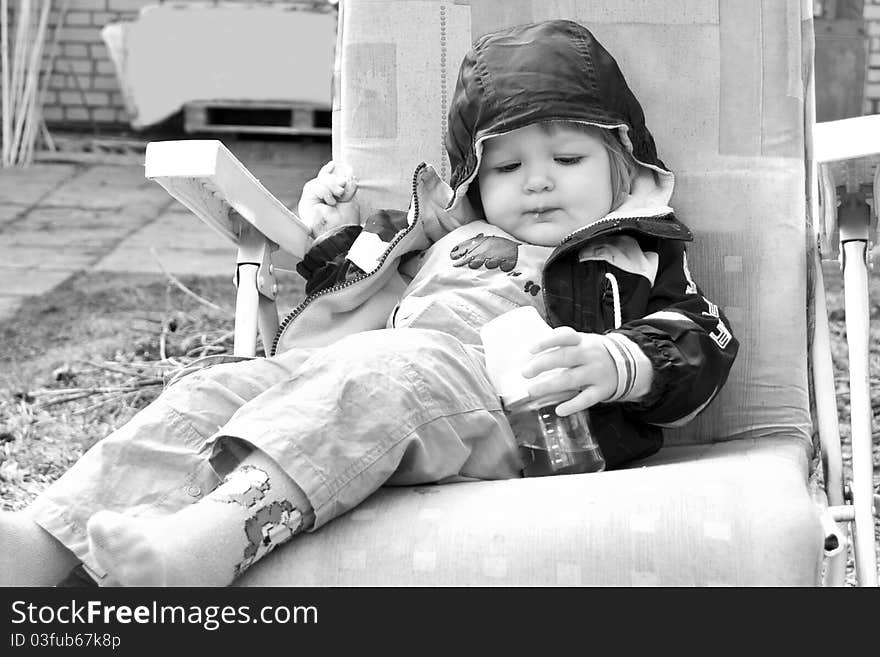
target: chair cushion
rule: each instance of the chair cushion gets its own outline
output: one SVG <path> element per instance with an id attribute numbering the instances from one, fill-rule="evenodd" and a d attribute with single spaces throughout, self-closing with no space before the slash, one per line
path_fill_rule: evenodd
<path id="1" fill-rule="evenodd" d="M 666 448 L 638 467 L 607 473 L 382 489 L 355 510 L 311 534 L 300 536 L 253 567 L 238 584 L 248 586 L 522 585 L 671 586 L 760 585 L 818 585 L 822 555 L 821 525 L 808 482 L 810 444 L 796 436 Z"/>

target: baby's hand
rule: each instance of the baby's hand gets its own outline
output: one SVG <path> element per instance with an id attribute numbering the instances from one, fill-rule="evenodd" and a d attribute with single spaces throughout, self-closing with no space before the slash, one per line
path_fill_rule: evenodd
<path id="1" fill-rule="evenodd" d="M 338 163 L 331 160 L 319 170 L 317 177 L 307 182 L 304 186 L 297 210 L 300 217 L 311 229 L 312 236 L 316 237 L 330 230 L 346 224 L 359 224 L 359 209 L 354 197 L 357 190 L 357 181 L 353 174 L 351 167 L 343 163 Z"/>
<path id="2" fill-rule="evenodd" d="M 569 327 L 559 327 L 531 347 L 530 352 L 536 354 L 523 369 L 522 375 L 529 379 L 549 370 L 558 370 L 540 378 L 529 386 L 529 393 L 534 398 L 570 391 L 579 390 L 578 394 L 556 407 L 556 413 L 561 416 L 567 416 L 609 399 L 614 395 L 617 385 L 617 371 L 613 360 L 603 344 L 603 338 L 600 334 L 580 333 Z"/>

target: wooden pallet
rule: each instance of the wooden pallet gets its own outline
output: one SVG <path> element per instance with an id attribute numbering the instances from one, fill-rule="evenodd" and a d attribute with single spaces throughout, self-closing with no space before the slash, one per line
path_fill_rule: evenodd
<path id="1" fill-rule="evenodd" d="M 34 152 L 34 160 L 44 162 L 67 162 L 95 164 L 143 165 L 147 141 L 118 137 L 93 137 L 88 135 L 68 134 L 54 134 L 50 136 L 50 140 Z"/>
<path id="2" fill-rule="evenodd" d="M 184 105 L 184 128 L 187 133 L 214 132 L 327 136 L 331 135 L 330 107 L 283 101 L 214 100 L 210 101 L 194 101 Z"/>

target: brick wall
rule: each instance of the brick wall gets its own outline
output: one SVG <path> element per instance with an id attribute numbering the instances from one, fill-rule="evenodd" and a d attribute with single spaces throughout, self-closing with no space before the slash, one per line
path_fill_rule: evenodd
<path id="1" fill-rule="evenodd" d="M 880 0 L 865 0 L 864 13 L 865 24 L 868 37 L 868 57 L 865 89 L 864 114 L 875 114 L 880 113 Z"/>
<path id="2" fill-rule="evenodd" d="M 133 19 L 142 7 L 152 4 L 160 4 L 165 0 L 69 0 L 68 7 L 59 35 L 59 42 L 44 108 L 44 116 L 49 125 L 76 124 L 100 127 L 128 125 L 128 118 L 113 66 L 100 36 L 100 29 L 109 22 Z M 868 64 L 865 86 L 864 113 L 869 114 L 880 113 L 880 0 L 864 0 L 864 18 L 869 43 Z M 245 4 L 325 4 L 320 0 L 309 2 L 305 0 L 223 0 Z M 52 35 L 60 17 L 56 9 L 50 17 L 48 35 Z M 209 4 L 209 0 L 168 0 L 168 2 Z M 815 3 L 819 14 L 824 3 L 820 0 Z M 50 53 L 46 52 L 44 67 L 48 66 Z M 55 5 L 64 4 L 56 0 Z"/>
<path id="3" fill-rule="evenodd" d="M 165 0 L 69 0 L 60 30 L 58 43 L 44 107 L 44 116 L 48 126 L 69 125 L 84 125 L 99 128 L 128 125 L 128 117 L 113 65 L 99 32 L 107 23 L 134 19 L 143 6 L 161 4 Z M 42 70 L 48 70 L 51 55 L 49 51 L 52 37 L 60 19 L 61 0 L 55 0 L 47 34 L 46 52 Z M 265 4 L 325 5 L 321 0 L 223 0 L 227 4 Z M 172 0 L 176 4 L 192 3 L 199 4 L 212 4 L 207 0 Z"/>

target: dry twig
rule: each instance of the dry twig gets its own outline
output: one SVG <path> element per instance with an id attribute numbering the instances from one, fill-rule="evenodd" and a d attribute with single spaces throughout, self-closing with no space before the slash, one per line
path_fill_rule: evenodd
<path id="1" fill-rule="evenodd" d="M 197 301 L 202 304 L 224 314 L 228 315 L 232 314 L 231 310 L 220 306 L 198 295 L 187 287 L 165 267 L 159 258 L 155 248 L 151 246 L 150 251 L 158 265 L 163 272 L 174 285 L 183 292 Z"/>
<path id="2" fill-rule="evenodd" d="M 77 416 L 82 415 L 95 410 L 111 402 L 117 402 L 126 397 L 141 394 L 147 386 L 141 386 L 136 389 L 131 390 L 114 395 L 108 395 L 103 399 L 89 406 L 73 411 L 72 415 Z M 151 385 L 160 385 L 161 381 L 158 383 Z"/>

